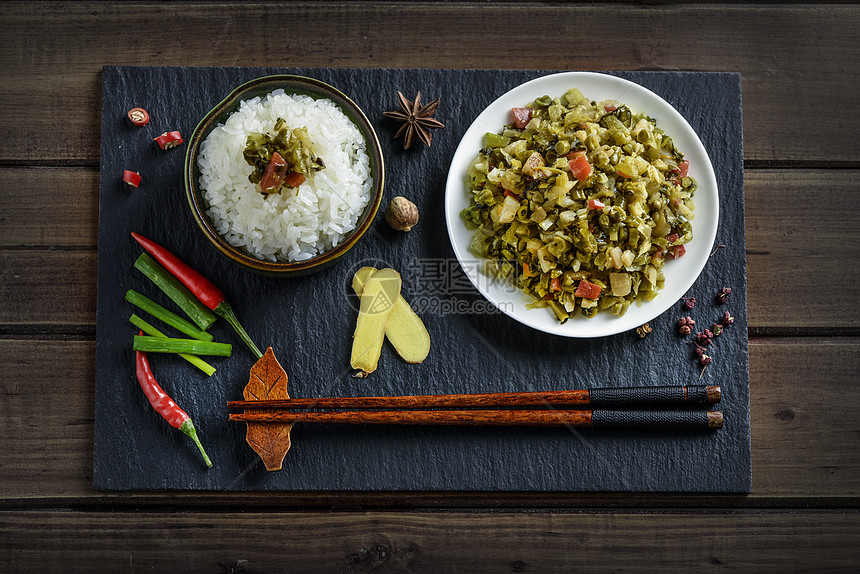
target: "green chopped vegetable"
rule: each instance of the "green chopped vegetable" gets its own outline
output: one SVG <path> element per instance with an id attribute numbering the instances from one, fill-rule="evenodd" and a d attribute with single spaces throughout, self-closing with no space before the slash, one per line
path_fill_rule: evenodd
<path id="1" fill-rule="evenodd" d="M 181 339 L 152 336 L 145 336 L 135 335 L 132 350 L 144 352 L 174 353 L 181 354 L 221 356 L 230 356 L 232 348 L 230 344 L 224 343 L 201 341 L 193 339 Z"/>
<path id="2" fill-rule="evenodd" d="M 197 299 L 183 284 L 150 256 L 146 253 L 142 253 L 135 262 L 134 267 L 144 274 L 172 300 L 177 304 L 188 317 L 204 331 L 208 329 L 216 321 L 217 316 Z"/>
<path id="3" fill-rule="evenodd" d="M 146 312 L 183 333 L 195 339 L 206 341 L 213 341 L 213 336 L 207 332 L 197 329 L 190 323 L 179 316 L 143 295 L 133 290 L 128 290 L 125 296 L 126 300 Z"/>
<path id="4" fill-rule="evenodd" d="M 467 169 L 470 205 L 460 213 L 467 227 L 476 230 L 470 247 L 477 255 L 490 259 L 498 275 L 512 278 L 519 288 L 538 300 L 535 306 L 548 307 L 562 323 L 577 313 L 591 318 L 602 309 L 623 316 L 632 301 L 651 301 L 664 285 L 663 264 L 684 254 L 684 244 L 692 239 L 693 198 L 697 182 L 687 174 L 689 163 L 653 119 L 614 101 L 592 102 L 574 87 L 559 98 L 541 97 L 527 105 L 532 113 L 526 124 L 521 115 L 497 133 L 486 133 L 484 146 Z"/>
<path id="5" fill-rule="evenodd" d="M 148 335 L 158 337 L 167 338 L 167 336 L 135 314 L 132 314 L 129 320 L 130 322 Z M 215 368 L 195 355 L 180 353 L 179 356 L 198 368 L 209 376 L 215 373 Z"/>

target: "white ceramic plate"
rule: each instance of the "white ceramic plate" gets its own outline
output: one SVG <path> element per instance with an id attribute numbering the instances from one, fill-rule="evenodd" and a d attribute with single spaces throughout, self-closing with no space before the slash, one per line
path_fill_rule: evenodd
<path id="1" fill-rule="evenodd" d="M 483 111 L 466 131 L 451 162 L 446 187 L 445 207 L 448 232 L 455 254 L 468 277 L 485 298 L 501 311 L 517 321 L 541 331 L 561 336 L 583 338 L 607 336 L 631 330 L 657 317 L 678 301 L 690 288 L 704 267 L 715 239 L 719 217 L 717 181 L 709 158 L 699 138 L 684 118 L 666 101 L 642 86 L 620 78 L 603 74 L 583 72 L 567 72 L 541 77 L 523 84 L 502 95 Z M 591 319 L 576 315 L 564 324 L 559 323 L 550 309 L 525 309 L 533 299 L 510 284 L 492 278 L 483 272 L 483 262 L 468 249 L 474 232 L 466 227 L 458 214 L 470 204 L 466 188 L 468 165 L 483 146 L 485 132 L 499 132 L 504 125 L 511 122 L 510 111 L 512 107 L 521 107 L 541 96 L 559 97 L 574 86 L 592 101 L 617 100 L 636 112 L 642 112 L 657 120 L 657 125 L 668 134 L 690 162 L 689 175 L 697 180 L 698 187 L 694 197 L 693 240 L 686 245 L 686 255 L 664 265 L 665 285 L 654 300 L 631 305 L 625 315 L 617 317 L 608 312 L 601 312 Z"/>

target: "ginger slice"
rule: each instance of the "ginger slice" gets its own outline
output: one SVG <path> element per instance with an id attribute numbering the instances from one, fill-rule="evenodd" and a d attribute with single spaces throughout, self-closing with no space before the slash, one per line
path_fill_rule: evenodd
<path id="1" fill-rule="evenodd" d="M 429 334 L 421 318 L 417 315 L 403 296 L 399 295 L 391 312 L 386 326 L 385 335 L 400 356 L 408 363 L 421 363 L 428 356 L 431 342 Z M 363 267 L 355 273 L 351 286 L 357 295 L 361 296 L 366 282 L 371 275 L 377 271 L 375 267 Z"/>
<path id="2" fill-rule="evenodd" d="M 353 342 L 351 356 L 351 367 L 360 370 L 359 377 L 364 377 L 376 370 L 378 363 L 389 317 L 400 294 L 401 280 L 399 273 L 392 269 L 384 269 L 372 273 L 365 284 L 360 297 L 360 307 L 355 331 L 353 337 Z"/>

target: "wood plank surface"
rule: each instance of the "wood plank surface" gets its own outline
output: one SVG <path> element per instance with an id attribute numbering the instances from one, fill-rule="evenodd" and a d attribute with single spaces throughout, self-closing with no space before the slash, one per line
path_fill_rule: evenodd
<path id="1" fill-rule="evenodd" d="M 823 328 L 858 329 L 860 322 L 855 303 L 860 299 L 860 267 L 847 263 L 860 260 L 860 170 L 747 170 L 745 174 L 746 230 L 750 326 L 755 329 L 784 329 Z M 91 169 L 0 168 L 0 202 L 7 207 L 0 216 L 0 301 L 0 325 L 95 325 L 95 285 L 92 279 L 97 264 L 98 174 Z M 41 301 L 53 301 L 48 307 Z"/>
<path id="2" fill-rule="evenodd" d="M 94 326 L 96 321 L 96 292 L 97 252 L 93 250 L 0 250 L 0 325 L 47 325 L 58 326 L 81 325 Z"/>
<path id="3" fill-rule="evenodd" d="M 98 241 L 99 206 L 99 171 L 93 168 L 67 168 L 45 167 L 19 168 L 0 168 L 0 204 L 4 205 L 0 213 L 0 249 L 13 248 L 33 249 L 38 248 L 80 248 L 95 249 Z"/>
<path id="4" fill-rule="evenodd" d="M 762 170 L 748 170 L 745 174 L 746 233 L 749 324 L 754 328 L 789 328 L 858 329 L 860 322 L 857 303 L 860 299 L 860 202 L 860 172 L 853 170 Z"/>
<path id="5" fill-rule="evenodd" d="M 459 572 L 692 572 L 720 568 L 746 572 L 773 573 L 816 571 L 825 563 L 827 572 L 850 572 L 860 558 L 858 539 L 860 516 L 856 511 L 840 513 L 774 512 L 741 514 L 681 512 L 651 514 L 625 513 L 395 513 L 206 513 L 190 512 L 147 515 L 131 512 L 103 513 L 81 512 L 62 513 L 17 511 L 0 513 L 0 561 L 17 571 L 37 562 L 47 571 L 77 573 L 161 571 L 202 572 L 284 572 L 356 574 L 369 571 L 422 573 Z"/>
<path id="6" fill-rule="evenodd" d="M 6 4 L 0 17 L 0 118 L 0 162 L 41 165 L 47 160 L 95 165 L 99 158 L 100 72 L 103 65 L 159 65 L 506 68 L 513 69 L 737 71 L 743 75 L 744 134 L 745 160 L 807 165 L 858 162 L 860 143 L 844 112 L 860 107 L 860 35 L 855 33 L 860 7 L 852 5 L 791 6 L 694 4 L 649 7 L 609 4 L 393 2 L 181 3 L 24 2 Z M 278 19 L 302 23 L 285 34 L 280 27 L 261 24 Z M 165 94 L 172 98 L 190 97 L 186 94 Z"/>
<path id="7" fill-rule="evenodd" d="M 860 366 L 860 340 L 854 338 L 834 339 L 780 338 L 752 340 L 750 350 L 752 408 L 753 498 L 853 497 L 860 495 L 860 442 L 849 439 L 860 434 L 860 420 L 854 414 L 856 404 L 860 403 L 860 387 L 855 383 Z M 5 454 L 0 470 L 0 500 L 52 498 L 85 499 L 92 496 L 92 460 L 95 344 L 87 341 L 29 340 L 0 340 L 0 413 L 0 451 Z M 550 496 L 526 495 L 507 502 L 496 492 L 483 497 L 467 495 L 460 500 L 454 495 L 425 499 L 429 504 L 519 504 L 531 500 L 542 505 L 550 504 Z M 265 493 L 264 504 L 295 505 L 293 494 Z M 372 497 L 372 504 L 387 505 L 410 504 L 408 495 Z M 750 503 L 743 497 L 715 497 L 718 504 L 743 505 Z M 561 497 L 562 504 L 591 500 L 595 497 Z M 318 501 L 338 501 L 337 493 L 322 494 Z M 360 504 L 361 498 L 345 497 L 341 503 Z M 311 504 L 314 496 L 297 494 Z M 657 497 L 657 501 L 672 502 L 671 497 Z"/>

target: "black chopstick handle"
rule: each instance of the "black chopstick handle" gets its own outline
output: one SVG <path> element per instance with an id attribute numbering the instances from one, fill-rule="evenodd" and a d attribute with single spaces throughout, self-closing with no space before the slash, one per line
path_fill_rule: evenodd
<path id="1" fill-rule="evenodd" d="M 655 387 L 616 388 L 605 388 L 591 389 L 589 393 L 590 405 L 597 408 L 649 408 L 690 407 L 705 406 L 719 402 L 721 395 L 720 386 L 657 386 Z"/>
<path id="2" fill-rule="evenodd" d="M 591 426 L 595 428 L 628 428 L 651 429 L 656 428 L 694 430 L 715 430 L 721 428 L 723 424 L 723 414 L 718 411 L 629 411 L 593 410 L 591 418 Z"/>

